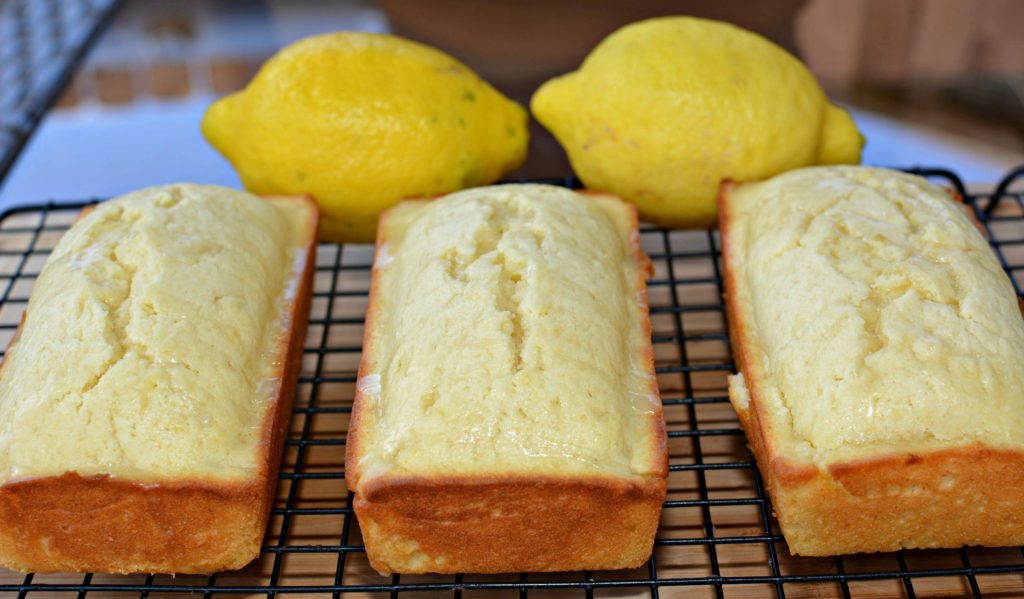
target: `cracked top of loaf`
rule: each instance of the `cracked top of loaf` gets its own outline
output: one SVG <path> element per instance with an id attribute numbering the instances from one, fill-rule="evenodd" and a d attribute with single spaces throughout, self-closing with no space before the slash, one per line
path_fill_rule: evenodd
<path id="1" fill-rule="evenodd" d="M 763 416 L 784 453 L 822 463 L 851 460 L 887 451 L 919 451 L 980 442 L 993 446 L 1018 446 L 1024 442 L 1024 325 L 1013 286 L 967 212 L 946 191 L 910 174 L 866 167 L 820 167 L 793 171 L 761 183 L 740 185 L 731 190 L 726 201 L 728 240 L 739 316 L 752 372 L 743 372 L 747 387 L 755 388 Z"/>
<path id="2" fill-rule="evenodd" d="M 651 361 L 646 299 L 636 241 L 636 216 L 631 207 L 612 197 L 584 196 L 563 188 L 540 185 L 504 185 L 459 192 L 435 201 L 407 201 L 388 211 L 379 234 L 371 322 L 358 384 L 362 413 L 358 433 L 360 475 L 558 474 L 661 475 L 665 467 L 659 401 Z"/>
<path id="3" fill-rule="evenodd" d="M 241 480 L 256 475 L 264 416 L 277 382 L 279 344 L 289 322 L 286 308 L 296 290 L 305 215 L 296 202 L 265 200 L 243 192 L 213 186 L 175 185 L 143 189 L 101 204 L 80 219 L 58 243 L 35 284 L 16 346 L 4 361 L 0 378 L 0 482 L 76 472 L 84 476 L 105 474 L 137 481 L 176 479 Z"/>

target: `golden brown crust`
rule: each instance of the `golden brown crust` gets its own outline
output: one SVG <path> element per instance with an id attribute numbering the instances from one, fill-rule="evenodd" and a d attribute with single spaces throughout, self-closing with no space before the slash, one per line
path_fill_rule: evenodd
<path id="1" fill-rule="evenodd" d="M 263 534 L 263 500 L 266 492 L 263 484 L 217 485 L 205 482 L 165 484 L 151 486 L 104 477 L 81 477 L 72 472 L 60 476 L 7 484 L 0 488 L 0 559 L 5 567 L 23 571 L 46 572 L 72 571 L 202 573 L 243 567 L 257 554 Z"/>
<path id="2" fill-rule="evenodd" d="M 372 338 L 377 304 L 374 300 L 378 294 L 377 264 L 385 237 L 384 233 L 389 215 L 389 210 L 384 210 L 379 217 L 370 287 L 368 294 L 368 303 L 364 321 L 363 340 L 359 366 L 357 373 L 357 382 L 346 440 L 344 475 L 348 489 L 354 493 L 356 492 L 360 474 L 359 462 L 358 458 L 365 401 L 359 381 L 368 374 L 370 358 L 374 352 L 374 344 Z"/>
<path id="3" fill-rule="evenodd" d="M 309 197 L 295 197 L 310 206 L 306 260 L 290 314 L 289 334 L 283 337 L 279 352 L 281 371 L 273 407 L 267 410 L 262 431 L 259 472 L 252 480 L 233 483 L 205 480 L 188 480 L 147 484 L 104 476 L 82 477 L 75 473 L 8 483 L 0 486 L 0 565 L 17 570 L 41 572 L 69 571 L 80 572 L 208 573 L 242 567 L 258 555 L 277 483 L 277 475 L 302 358 L 314 274 L 318 216 L 315 202 Z M 16 350 L 17 332 L 7 351 Z"/>
<path id="4" fill-rule="evenodd" d="M 643 338 L 648 340 L 643 349 L 643 364 L 645 372 L 650 375 L 648 393 L 659 400 L 653 406 L 655 413 L 653 421 L 653 438 L 658 440 L 660 445 L 655 455 L 660 458 L 660 463 L 654 465 L 653 471 L 666 478 L 668 474 L 668 458 L 666 425 L 663 413 L 663 406 L 660 400 L 660 391 L 655 374 L 655 361 L 653 343 L 649 341 L 652 337 L 647 280 L 654 273 L 653 264 L 642 248 L 640 240 L 638 211 L 633 204 L 626 204 L 630 214 L 630 227 L 631 235 L 629 241 L 635 266 L 637 271 L 636 287 L 643 314 L 642 322 Z"/>
<path id="5" fill-rule="evenodd" d="M 664 498 L 668 471 L 667 440 L 660 401 L 655 409 L 654 438 L 658 440 L 656 476 L 623 478 L 608 476 L 547 477 L 536 475 L 482 476 L 381 476 L 364 480 L 358 460 L 366 401 L 357 383 L 346 448 L 346 478 L 349 489 L 355 493 L 354 506 L 372 567 L 380 573 L 494 573 L 520 571 L 555 571 L 632 568 L 643 564 L 650 556 Z M 373 328 L 377 304 L 378 276 L 374 268 L 358 377 L 367 375 L 374 357 Z M 632 237 L 628 240 L 638 271 L 636 290 L 647 308 L 646 278 L 652 265 L 640 246 L 636 208 L 630 206 Z M 643 364 L 651 376 L 651 394 L 660 398 L 655 377 L 653 347 L 649 341 L 644 349 Z M 375 257 L 386 240 L 387 211 L 383 212 L 379 222 Z M 648 311 L 644 310 L 645 339 L 650 339 L 651 326 Z"/>
<path id="6" fill-rule="evenodd" d="M 372 567 L 381 573 L 455 573 L 460 572 L 493 573 L 516 571 L 558 571 L 588 569 L 619 569 L 639 566 L 649 558 L 665 492 L 664 478 L 573 477 L 510 476 L 506 477 L 381 477 L 368 481 L 354 503 Z"/>
<path id="7" fill-rule="evenodd" d="M 730 386 L 730 396 L 764 478 L 780 524 L 792 554 L 817 556 L 896 550 L 902 548 L 958 547 L 964 545 L 1010 546 L 1024 544 L 1024 451 L 970 445 L 931 452 L 881 455 L 871 459 L 831 464 L 825 470 L 810 462 L 798 462 L 777 454 L 770 429 L 762 416 L 760 376 L 751 355 L 753 342 L 738 298 L 739 270 L 730 243 L 732 220 L 727 199 L 733 183 L 724 182 L 718 197 L 729 331 L 738 372 L 743 373 L 749 402 L 746 410 Z"/>

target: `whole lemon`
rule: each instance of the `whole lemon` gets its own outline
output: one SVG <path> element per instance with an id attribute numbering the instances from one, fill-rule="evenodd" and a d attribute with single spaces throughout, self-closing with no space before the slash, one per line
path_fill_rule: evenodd
<path id="1" fill-rule="evenodd" d="M 612 192 L 636 204 L 641 215 L 651 222 L 672 227 L 713 227 L 716 217 L 715 197 L 721 180 L 728 178 L 740 181 L 764 178 L 793 168 L 816 164 L 858 163 L 863 140 L 847 111 L 830 104 L 811 73 L 796 58 L 760 36 L 725 23 L 689 17 L 663 17 L 631 24 L 611 34 L 588 55 L 579 70 L 544 83 L 531 99 L 531 109 L 539 121 L 552 132 L 566 150 L 576 173 L 588 187 Z"/>
<path id="2" fill-rule="evenodd" d="M 373 241 L 379 212 L 405 197 L 435 195 L 491 182 L 520 165 L 525 158 L 528 138 L 526 111 L 491 87 L 466 66 L 438 50 L 391 35 L 339 32 L 306 38 L 278 52 L 263 67 L 244 90 L 215 102 L 207 111 L 201 126 L 206 139 L 235 166 L 247 190 L 263 194 L 313 194 L 322 209 L 321 236 L 332 241 L 359 242 Z"/>

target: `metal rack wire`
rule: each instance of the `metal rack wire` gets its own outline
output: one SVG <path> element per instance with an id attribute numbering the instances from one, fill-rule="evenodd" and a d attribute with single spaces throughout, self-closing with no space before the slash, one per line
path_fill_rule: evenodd
<path id="1" fill-rule="evenodd" d="M 24 575 L 0 571 L 0 592 L 19 597 L 223 596 L 420 597 L 607 597 L 930 597 L 937 596 L 1024 597 L 1024 548 L 967 548 L 822 558 L 791 557 L 771 513 L 771 504 L 726 396 L 726 375 L 734 369 L 725 328 L 718 235 L 713 231 L 669 231 L 645 227 L 641 239 L 657 270 L 649 286 L 657 370 L 668 422 L 670 458 L 669 492 L 653 557 L 644 567 L 632 571 L 537 574 L 381 577 L 370 570 L 344 481 L 344 446 L 359 353 L 373 251 L 367 246 L 321 245 L 305 358 L 278 491 L 261 558 L 243 570 L 211 576 Z M 26 304 L 32 284 L 48 254 L 83 204 L 51 204 L 12 210 L 0 216 L 0 346 L 6 346 Z M 1021 194 L 1007 192 L 1014 181 L 1006 180 L 997 199 L 991 194 L 966 195 L 991 238 L 994 249 L 1020 292 L 1024 270 L 1024 204 Z M 963 186 L 952 172 L 931 169 L 918 171 L 963 191 Z"/>
<path id="2" fill-rule="evenodd" d="M 66 86 L 86 52 L 112 18 L 120 4 L 119 0 L 0 0 L 0 182 L 6 174 L 43 116 Z"/>

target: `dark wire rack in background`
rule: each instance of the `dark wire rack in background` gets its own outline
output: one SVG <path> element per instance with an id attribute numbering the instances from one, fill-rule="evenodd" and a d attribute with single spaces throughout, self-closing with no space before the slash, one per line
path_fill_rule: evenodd
<path id="1" fill-rule="evenodd" d="M 726 377 L 734 368 L 726 332 L 718 234 L 714 231 L 670 231 L 644 227 L 640 238 L 656 269 L 649 284 L 656 366 L 668 426 L 670 461 L 669 490 L 652 560 L 640 569 L 615 572 L 437 576 L 380 576 L 370 570 L 344 479 L 344 446 L 359 356 L 373 248 L 321 243 L 309 333 L 276 501 L 260 558 L 244 570 L 211 576 L 25 575 L 0 571 L 0 591 L 18 597 L 308 596 L 313 597 L 449 597 L 453 598 L 664 597 L 1024 597 L 1024 548 L 963 548 L 821 558 L 791 557 L 776 524 L 762 481 L 727 398 Z M 16 327 L 42 263 L 84 204 L 50 204 L 11 210 L 0 217 L 0 345 L 5 347 Z M 1024 267 L 1024 205 L 1021 194 L 1006 192 L 1012 181 L 1006 180 L 1000 196 L 964 194 L 987 231 L 994 250 L 1020 293 Z M 964 192 L 960 179 L 946 170 L 919 170 L 923 174 Z"/>
<path id="2" fill-rule="evenodd" d="M 4 178 L 41 119 L 67 85 L 89 48 L 112 19 L 121 4 L 121 0 L 0 0 L 0 182 Z"/>

